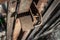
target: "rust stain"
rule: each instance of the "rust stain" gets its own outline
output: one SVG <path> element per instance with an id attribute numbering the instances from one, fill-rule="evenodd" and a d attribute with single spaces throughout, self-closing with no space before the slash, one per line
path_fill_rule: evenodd
<path id="1" fill-rule="evenodd" d="M 4 3 L 5 2 L 10 0 L 0 0 L 0 4 Z"/>

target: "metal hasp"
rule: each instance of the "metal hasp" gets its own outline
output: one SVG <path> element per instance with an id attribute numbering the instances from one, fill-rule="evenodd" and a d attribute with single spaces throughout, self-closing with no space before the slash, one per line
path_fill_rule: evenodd
<path id="1" fill-rule="evenodd" d="M 53 22 L 58 19 L 60 15 L 60 13 L 57 14 L 55 14 L 60 9 L 60 0 L 57 1 L 57 0 L 54 0 L 54 2 L 52 4 L 49 9 L 47 10 L 47 12 L 44 14 L 43 19 L 42 19 L 43 21 L 42 22 L 44 24 L 43 28 L 39 32 L 35 37 L 33 40 L 37 40 L 47 27 L 48 28 L 52 23 Z M 53 17 L 50 16 L 54 15 Z M 48 19 L 51 18 L 51 20 Z M 48 22 L 47 21 L 48 21 Z M 47 23 L 46 22 L 47 22 Z M 45 23 L 45 24 L 44 23 Z"/>
<path id="2" fill-rule="evenodd" d="M 55 22 L 56 20 L 58 20 L 57 18 L 59 18 L 60 15 L 60 13 L 56 14 L 57 11 L 60 9 L 60 6 L 59 5 L 60 5 L 60 0 L 54 0 L 53 2 L 44 14 L 42 18 L 42 26 L 40 26 L 38 25 L 39 27 L 37 27 L 31 33 L 27 40 L 36 40 L 39 39 L 41 34 L 44 33 L 44 30 L 47 29 L 52 24 L 52 22 Z M 35 38 L 34 35 L 38 31 L 37 35 L 35 35 Z M 41 28 L 40 28 L 41 27 Z"/>

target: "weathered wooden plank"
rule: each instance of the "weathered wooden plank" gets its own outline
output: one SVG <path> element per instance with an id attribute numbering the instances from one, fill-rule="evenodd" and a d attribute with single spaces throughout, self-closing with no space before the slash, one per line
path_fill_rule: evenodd
<path id="1" fill-rule="evenodd" d="M 32 19 L 30 15 L 26 16 L 19 18 L 21 19 L 22 29 L 24 33 L 24 34 L 21 40 L 25 40 L 29 33 L 30 33 L 31 29 L 35 28 L 33 26 L 33 24 Z"/>
<path id="2" fill-rule="evenodd" d="M 21 22 L 19 18 L 17 20 L 16 18 L 15 26 L 13 34 L 13 39 L 11 40 L 17 40 L 18 37 L 20 33 L 21 29 Z"/>
<path id="3" fill-rule="evenodd" d="M 21 0 L 20 2 L 19 13 L 21 13 L 29 11 L 31 3 L 32 3 L 32 0 Z"/>
<path id="4" fill-rule="evenodd" d="M 10 0 L 8 3 L 8 10 L 7 21 L 7 40 L 11 40 L 12 39 L 11 34 L 12 36 L 12 29 L 13 31 L 12 27 L 13 28 L 14 17 L 11 17 L 13 12 L 15 12 L 17 2 L 18 1 L 14 0 L 14 3 L 12 3 L 12 0 Z"/>

